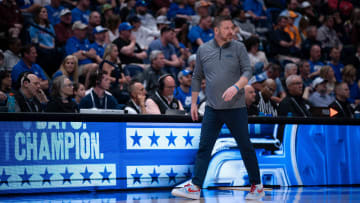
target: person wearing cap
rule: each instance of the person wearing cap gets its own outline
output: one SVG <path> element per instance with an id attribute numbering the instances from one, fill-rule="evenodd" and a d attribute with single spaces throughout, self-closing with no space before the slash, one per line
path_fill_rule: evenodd
<path id="1" fill-rule="evenodd" d="M 165 70 L 169 73 L 176 76 L 179 71 L 178 68 L 179 68 L 183 65 L 183 61 L 178 56 L 177 58 L 175 47 L 172 43 L 174 39 L 176 36 L 174 29 L 173 29 L 169 27 L 164 27 L 161 31 L 161 37 L 151 42 L 148 49 L 148 53 L 150 53 L 154 50 L 158 50 L 162 51 L 165 57 Z"/>
<path id="2" fill-rule="evenodd" d="M 113 8 L 111 4 L 105 3 L 107 4 L 102 5 L 101 8 L 101 24 L 105 24 L 108 20 L 110 17 L 110 16 L 114 15 Z"/>
<path id="3" fill-rule="evenodd" d="M 129 20 L 130 24 L 134 27 L 132 31 L 132 33 L 135 37 L 137 42 L 143 50 L 147 50 L 150 44 L 154 39 L 159 37 L 160 35 L 160 31 L 157 31 L 151 30 L 142 25 L 140 20 L 137 16 L 133 16 L 129 18 Z"/>
<path id="4" fill-rule="evenodd" d="M 160 32 L 162 29 L 163 28 L 170 25 L 171 23 L 172 22 L 168 21 L 166 16 L 162 15 L 161 15 L 157 17 L 156 20 L 158 31 Z"/>
<path id="5" fill-rule="evenodd" d="M 299 27 L 299 23 L 302 17 L 301 13 L 297 12 L 299 5 L 299 4 L 298 0 L 287 0 L 287 8 L 282 11 L 279 15 L 280 16 L 289 16 L 289 11 L 290 11 L 294 12 L 297 16 L 294 19 L 294 23 L 293 23 L 298 29 Z"/>
<path id="6" fill-rule="evenodd" d="M 69 38 L 73 36 L 72 23 L 72 17 L 71 12 L 69 9 L 65 8 L 66 9 L 61 10 L 60 15 L 60 23 L 59 23 L 54 26 L 54 30 L 55 30 L 57 46 L 62 47 L 66 44 L 66 42 Z"/>
<path id="7" fill-rule="evenodd" d="M 301 4 L 301 12 L 303 16 L 303 18 L 307 19 L 310 25 L 319 26 L 321 25 L 318 14 L 313 7 L 312 4 L 307 1 L 303 1 Z"/>
<path id="8" fill-rule="evenodd" d="M 149 13 L 147 11 L 147 2 L 144 0 L 137 0 L 135 5 L 135 9 L 137 17 L 139 17 L 141 22 L 143 26 L 147 27 L 148 29 L 156 31 L 157 29 L 156 21 L 154 17 Z"/>
<path id="9" fill-rule="evenodd" d="M 128 22 L 124 22 L 120 24 L 119 29 L 119 37 L 115 40 L 112 42 L 117 45 L 119 52 L 119 56 L 122 63 L 123 64 L 138 64 L 133 66 L 132 66 L 134 70 L 136 69 L 140 71 L 142 70 L 141 65 L 139 64 L 143 64 L 143 60 L 148 57 L 147 56 L 146 52 L 141 49 L 140 45 L 136 42 L 136 38 L 135 37 L 132 33 L 132 29 L 135 28 Z"/>
<path id="10" fill-rule="evenodd" d="M 284 29 L 284 31 L 288 33 L 291 39 L 295 41 L 295 46 L 300 49 L 301 41 L 301 39 L 300 34 L 298 29 L 294 24 L 295 19 L 299 16 L 293 11 L 289 10 L 288 13 L 288 21 L 287 25 Z"/>
<path id="11" fill-rule="evenodd" d="M 85 24 L 87 24 L 89 23 L 90 9 L 89 11 L 90 4 L 90 0 L 79 0 L 77 6 L 73 9 L 72 10 L 72 20 L 73 24 L 75 21 L 80 21 Z"/>
<path id="12" fill-rule="evenodd" d="M 192 52 L 194 53 L 197 51 L 198 47 L 204 43 L 209 41 L 214 38 L 214 33 L 212 27 L 212 20 L 211 16 L 203 16 L 205 17 L 201 17 L 199 24 L 200 25 L 193 26 L 190 30 L 188 34 L 188 38 L 190 41 L 192 45 Z"/>
<path id="13" fill-rule="evenodd" d="M 55 26 L 56 24 L 60 23 L 60 16 L 61 12 L 64 8 L 60 3 L 61 0 L 51 0 L 50 4 L 44 7 L 47 9 L 48 15 L 49 20 L 52 25 Z"/>
<path id="14" fill-rule="evenodd" d="M 175 88 L 174 93 L 174 98 L 178 99 L 182 104 L 186 112 L 190 112 L 191 104 L 192 98 L 191 100 L 192 95 L 191 91 L 192 71 L 188 70 L 189 69 L 184 69 L 178 73 L 178 80 L 180 84 L 179 86 Z M 197 106 L 199 103 L 199 98 L 197 101 Z"/>
<path id="15" fill-rule="evenodd" d="M 311 115 L 310 110 L 309 112 L 310 107 L 311 107 L 309 102 L 307 100 L 303 99 L 303 82 L 300 76 L 298 75 L 290 75 L 286 80 L 287 90 L 288 88 L 288 93 L 286 97 L 280 102 L 278 110 L 278 114 L 281 116 L 285 116 L 306 117 L 310 117 Z"/>
<path id="16" fill-rule="evenodd" d="M 90 47 L 90 43 L 88 39 L 86 37 L 87 29 L 87 25 L 83 23 L 80 21 L 75 21 L 72 27 L 74 34 L 72 37 L 67 40 L 65 48 L 66 55 L 74 55 L 78 58 L 79 70 L 79 75 L 84 75 L 85 77 L 85 81 L 84 83 L 86 88 L 88 87 L 90 74 L 96 70 L 98 66 L 97 64 L 92 61 L 96 61 L 97 55 L 96 56 L 96 51 Z"/>
<path id="17" fill-rule="evenodd" d="M 188 67 L 186 68 L 192 71 L 194 71 L 196 62 L 196 54 L 193 54 L 189 56 L 187 62 Z"/>
<path id="18" fill-rule="evenodd" d="M 210 11 L 209 7 L 213 4 L 211 2 L 203 0 L 200 0 L 195 2 L 194 9 L 196 13 L 195 15 L 191 16 L 191 25 L 194 26 L 198 25 L 200 21 L 201 17 L 205 16 L 209 16 L 210 15 Z"/>
<path id="19" fill-rule="evenodd" d="M 318 77 L 314 79 L 312 83 L 312 87 L 314 91 L 310 96 L 308 100 L 314 107 L 326 107 L 330 105 L 334 100 L 335 98 L 327 92 L 327 89 L 326 82 L 323 78 L 319 77 Z"/>
<path id="20" fill-rule="evenodd" d="M 95 38 L 95 42 L 90 45 L 90 48 L 94 49 L 96 52 L 97 57 L 96 58 L 96 62 L 99 63 L 102 61 L 102 58 L 104 54 L 105 48 L 107 45 L 105 42 L 106 32 L 108 32 L 108 29 L 105 28 L 100 25 L 98 26 L 96 26 L 93 30 L 93 34 Z"/>

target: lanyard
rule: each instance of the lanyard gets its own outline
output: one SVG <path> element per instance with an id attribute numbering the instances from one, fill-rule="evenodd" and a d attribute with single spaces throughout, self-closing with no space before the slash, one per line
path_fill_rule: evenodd
<path id="1" fill-rule="evenodd" d="M 90 93 L 93 105 L 93 108 L 96 108 L 95 102 L 93 94 L 93 91 L 90 92 Z M 105 100 L 104 109 L 107 109 L 107 100 L 106 93 L 104 93 Z"/>
<path id="2" fill-rule="evenodd" d="M 295 104 L 300 111 L 301 111 L 305 118 L 306 116 L 307 118 L 307 115 L 297 102 L 292 96 L 291 99 Z"/>

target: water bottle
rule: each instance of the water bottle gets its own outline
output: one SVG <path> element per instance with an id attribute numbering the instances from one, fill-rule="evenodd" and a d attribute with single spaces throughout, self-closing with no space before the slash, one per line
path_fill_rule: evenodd
<path id="1" fill-rule="evenodd" d="M 7 102 L 8 112 L 15 112 L 15 98 L 13 93 L 11 93 L 8 95 Z"/>

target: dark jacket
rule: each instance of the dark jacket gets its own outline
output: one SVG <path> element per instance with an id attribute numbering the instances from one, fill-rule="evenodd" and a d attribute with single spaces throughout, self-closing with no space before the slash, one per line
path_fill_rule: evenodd
<path id="1" fill-rule="evenodd" d="M 309 110 L 310 108 L 310 104 L 300 96 L 301 97 L 294 97 L 290 95 L 289 95 L 283 99 L 280 103 L 278 109 L 278 114 L 281 116 L 288 116 L 290 112 L 292 116 L 299 117 L 307 117 L 311 116 L 311 114 Z"/>
<path id="2" fill-rule="evenodd" d="M 20 112 L 43 112 L 43 107 L 39 100 L 35 97 L 31 98 L 33 99 L 28 99 L 18 90 L 15 94 L 16 105 L 19 107 Z"/>
<path id="3" fill-rule="evenodd" d="M 60 98 L 55 98 L 50 101 L 49 101 L 45 110 L 45 112 L 50 112 L 67 113 L 76 113 L 78 112 L 78 108 L 76 103 L 70 99 L 67 100 L 70 102 L 66 103 L 63 103 Z"/>
<path id="4" fill-rule="evenodd" d="M 353 118 L 353 109 L 348 101 L 344 102 L 342 102 L 337 99 L 329 105 L 329 107 L 335 109 L 338 113 L 333 117 L 342 118 Z"/>

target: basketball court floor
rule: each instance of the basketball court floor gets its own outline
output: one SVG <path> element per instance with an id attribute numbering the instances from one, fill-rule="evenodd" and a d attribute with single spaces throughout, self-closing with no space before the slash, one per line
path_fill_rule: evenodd
<path id="1" fill-rule="evenodd" d="M 215 203 L 265 202 L 279 202 L 283 203 L 304 202 L 336 202 L 340 203 L 349 202 L 360 202 L 360 187 L 283 187 L 266 190 L 266 196 L 258 201 L 246 201 L 244 198 L 247 192 L 248 188 L 236 188 L 220 188 L 203 190 L 201 200 L 190 200 L 174 197 L 170 194 L 170 190 L 156 190 L 120 191 L 107 191 L 63 193 L 56 193 L 36 194 L 32 195 L 28 194 L 24 195 L 12 195 L 8 196 L 4 195 L 0 195 L 0 202 L 24 202 L 31 203 L 35 202 L 58 203 L 58 202 L 73 203 L 83 202 L 90 203 L 94 202 L 107 203 L 163 203 L 167 202 L 172 203 L 194 203 L 198 202 Z"/>

